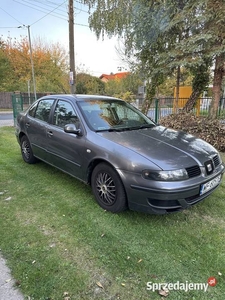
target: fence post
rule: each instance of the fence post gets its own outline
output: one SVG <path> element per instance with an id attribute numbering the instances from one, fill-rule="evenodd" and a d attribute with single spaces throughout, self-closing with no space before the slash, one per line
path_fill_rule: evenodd
<path id="1" fill-rule="evenodd" d="M 155 121 L 157 124 L 158 120 L 158 112 L 159 100 L 157 99 L 155 99 Z"/>
<path id="2" fill-rule="evenodd" d="M 16 93 L 12 94 L 12 101 L 13 111 L 14 123 L 14 127 L 16 124 L 16 120 L 17 116 L 19 113 L 19 112 L 23 111 L 23 101 L 21 93 Z"/>

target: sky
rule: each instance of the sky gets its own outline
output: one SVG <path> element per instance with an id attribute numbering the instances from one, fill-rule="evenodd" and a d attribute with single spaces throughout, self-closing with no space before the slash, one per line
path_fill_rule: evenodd
<path id="1" fill-rule="evenodd" d="M 30 26 L 31 45 L 33 39 L 38 38 L 48 43 L 61 43 L 69 54 L 69 36 L 68 13 L 68 0 L 0 0 L 0 35 L 5 39 L 9 36 L 12 38 L 18 38 L 21 36 L 28 36 L 28 31 L 27 26 Z M 75 64 L 80 69 L 87 72 L 92 75 L 99 77 L 103 74 L 117 73 L 119 71 L 118 67 L 123 67 L 121 60 L 116 51 L 115 47 L 119 47 L 117 38 L 110 39 L 106 38 L 97 40 L 95 33 L 90 30 L 88 24 L 88 6 L 81 4 L 79 0 L 74 0 L 74 18 Z M 21 26 L 23 28 L 17 28 Z"/>

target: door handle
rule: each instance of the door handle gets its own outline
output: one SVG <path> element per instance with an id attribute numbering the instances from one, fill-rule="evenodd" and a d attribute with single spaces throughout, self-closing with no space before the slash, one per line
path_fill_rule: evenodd
<path id="1" fill-rule="evenodd" d="M 30 127 L 30 123 L 26 122 L 28 123 L 25 123 L 25 125 L 28 129 Z"/>
<path id="2" fill-rule="evenodd" d="M 52 131 L 48 131 L 47 133 L 49 137 L 53 136 L 53 132 Z"/>

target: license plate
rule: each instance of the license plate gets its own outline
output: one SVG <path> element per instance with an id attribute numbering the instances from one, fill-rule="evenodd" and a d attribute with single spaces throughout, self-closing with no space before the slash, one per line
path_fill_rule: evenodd
<path id="1" fill-rule="evenodd" d="M 220 183 L 221 179 L 221 175 L 218 176 L 211 180 L 201 185 L 200 190 L 200 195 L 201 195 L 209 191 L 215 187 Z"/>

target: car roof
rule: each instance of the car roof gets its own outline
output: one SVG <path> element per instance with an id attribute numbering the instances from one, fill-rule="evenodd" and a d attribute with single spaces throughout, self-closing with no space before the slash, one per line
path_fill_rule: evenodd
<path id="1" fill-rule="evenodd" d="M 52 94 L 41 97 L 40 99 L 51 98 L 51 97 L 65 99 L 75 101 L 73 100 L 80 102 L 78 101 L 89 100 L 113 100 L 111 99 L 118 100 L 122 100 L 117 98 L 103 95 L 95 95 L 77 94 Z"/>

